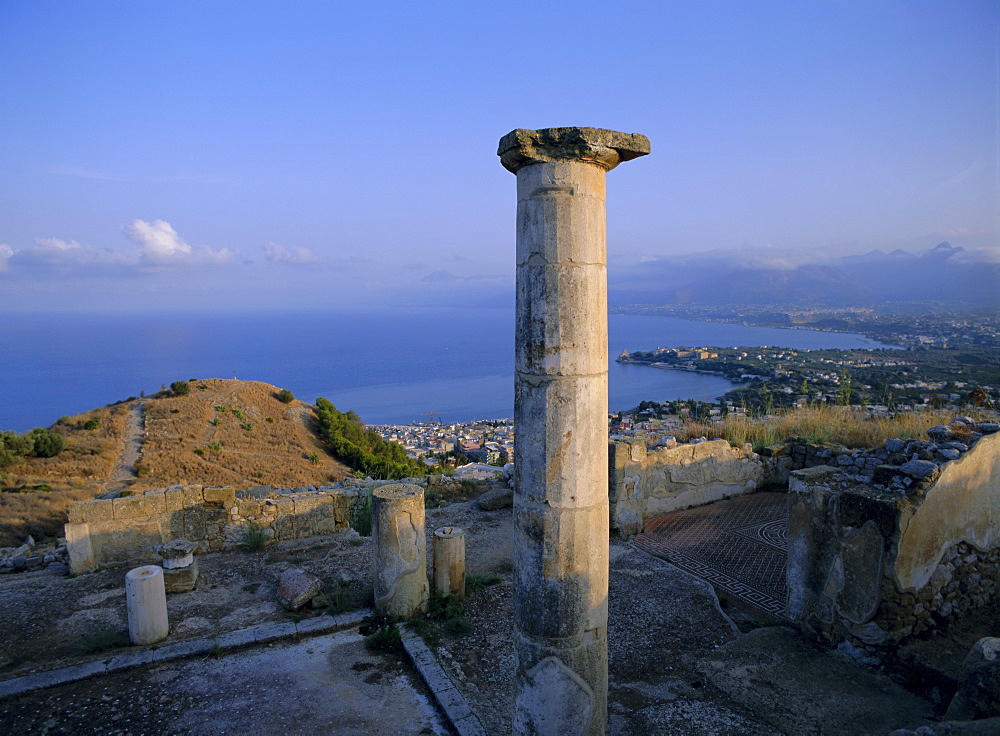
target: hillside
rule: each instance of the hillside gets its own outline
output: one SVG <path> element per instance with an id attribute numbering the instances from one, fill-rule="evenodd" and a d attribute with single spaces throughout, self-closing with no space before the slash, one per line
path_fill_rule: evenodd
<path id="1" fill-rule="evenodd" d="M 349 469 L 330 455 L 315 433 L 316 419 L 314 407 L 297 399 L 283 404 L 277 397 L 278 388 L 265 383 L 239 380 L 207 379 L 190 381 L 190 393 L 178 397 L 168 390 L 142 399 L 134 399 L 60 420 L 51 428 L 68 439 L 68 448 L 55 458 L 32 458 L 0 470 L 0 547 L 20 544 L 29 533 L 39 537 L 61 536 L 67 508 L 75 501 L 115 492 L 135 493 L 176 484 L 230 485 L 242 487 L 265 483 L 281 488 L 332 482 L 351 474 Z"/>

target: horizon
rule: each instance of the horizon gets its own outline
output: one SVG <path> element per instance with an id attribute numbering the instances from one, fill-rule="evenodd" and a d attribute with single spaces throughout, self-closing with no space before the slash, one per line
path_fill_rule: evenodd
<path id="1" fill-rule="evenodd" d="M 506 302 L 513 293 L 514 180 L 494 155 L 499 138 L 513 128 L 590 125 L 649 135 L 653 154 L 610 176 L 608 218 L 610 287 L 629 290 L 667 263 L 715 256 L 786 268 L 874 250 L 923 252 L 946 240 L 981 261 L 1000 262 L 998 143 L 1000 8 L 993 3 L 770 3 L 633 3 L 614 12 L 642 23 L 603 23 L 599 47 L 591 30 L 608 9 L 595 3 L 507 4 L 501 21 L 491 6 L 460 7 L 447 3 L 384 5 L 379 13 L 306 1 L 290 7 L 267 1 L 185 6 L 158 2 L 130 5 L 45 1 L 0 4 L 0 61 L 8 71 L 2 130 L 16 144 L 0 152 L 6 187 L 0 206 L 0 306 L 7 314 L 62 311 L 228 311 L 423 305 L 487 306 Z"/>

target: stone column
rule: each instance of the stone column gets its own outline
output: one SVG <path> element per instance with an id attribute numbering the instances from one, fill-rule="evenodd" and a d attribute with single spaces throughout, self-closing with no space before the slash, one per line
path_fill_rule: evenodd
<path id="1" fill-rule="evenodd" d="M 515 734 L 597 735 L 605 733 L 607 689 L 607 615 L 609 535 L 607 401 L 607 318 L 605 173 L 620 163 L 650 152 L 646 136 L 591 128 L 555 128 L 540 130 L 516 130 L 501 138 L 498 153 L 504 166 L 517 175 L 517 307 L 515 349 L 515 479 L 514 612 L 516 632 Z"/>
<path id="2" fill-rule="evenodd" d="M 131 569 L 126 575 L 125 582 L 128 626 L 130 642 L 134 645 L 148 645 L 163 640 L 168 634 L 168 623 L 165 588 L 162 568 L 153 564 Z"/>
<path id="3" fill-rule="evenodd" d="M 433 537 L 433 581 L 435 593 L 441 597 L 448 597 L 465 598 L 465 537 L 462 529 L 455 527 L 443 527 L 435 531 Z"/>
<path id="4" fill-rule="evenodd" d="M 374 547 L 374 605 L 377 613 L 397 618 L 406 618 L 426 608 L 429 595 L 426 565 L 426 547 L 424 493 L 419 486 L 404 484 L 389 484 L 373 490 L 372 536 Z"/>

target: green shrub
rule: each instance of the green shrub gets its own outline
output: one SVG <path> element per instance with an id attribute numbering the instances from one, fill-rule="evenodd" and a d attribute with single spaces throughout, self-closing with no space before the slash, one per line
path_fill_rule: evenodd
<path id="1" fill-rule="evenodd" d="M 29 433 L 33 446 L 29 454 L 34 457 L 54 457 L 63 451 L 67 446 L 67 441 L 64 436 L 47 429 L 39 428 L 35 428 Z"/>
<path id="2" fill-rule="evenodd" d="M 217 417 L 216 417 L 212 420 L 211 424 L 215 426 L 219 426 L 223 423 L 222 422 L 221 418 Z"/>
<path id="3" fill-rule="evenodd" d="M 259 525 L 251 522 L 247 527 L 242 536 L 240 543 L 241 548 L 248 552 L 256 552 L 261 550 L 265 547 L 267 540 L 267 536 Z"/>
<path id="4" fill-rule="evenodd" d="M 226 407 L 222 405 L 218 405 L 214 407 L 215 411 L 222 413 L 224 413 L 228 411 Z"/>
<path id="5" fill-rule="evenodd" d="M 204 455 L 204 450 L 201 448 L 196 448 L 192 451 L 198 456 L 203 457 Z"/>
<path id="6" fill-rule="evenodd" d="M 283 403 L 288 403 L 292 402 L 295 398 L 293 392 L 287 389 L 280 389 L 276 394 L 276 398 Z"/>
<path id="7" fill-rule="evenodd" d="M 175 396 L 180 396 L 187 395 L 190 391 L 190 383 L 187 381 L 174 381 L 171 385 L 171 390 Z"/>
<path id="8" fill-rule="evenodd" d="M 390 620 L 383 620 L 374 626 L 373 633 L 369 634 L 365 641 L 365 648 L 374 653 L 392 654 L 402 651 L 402 643 L 399 631 L 395 623 Z"/>
<path id="9" fill-rule="evenodd" d="M 222 444 L 219 442 L 212 442 L 207 445 L 208 449 L 215 451 L 220 451 L 222 448 Z"/>
<path id="10" fill-rule="evenodd" d="M 141 478 L 147 475 L 151 472 L 149 466 L 136 466 L 135 469 L 136 476 Z"/>
<path id="11" fill-rule="evenodd" d="M 246 417 L 245 416 L 241 409 L 240 411 L 239 409 L 235 409 L 231 411 L 233 414 L 238 420 L 242 420 Z"/>
<path id="12" fill-rule="evenodd" d="M 84 430 L 94 430 L 100 425 L 101 421 L 99 418 L 96 417 L 88 419 L 82 426 Z"/>
<path id="13" fill-rule="evenodd" d="M 240 425 L 242 429 L 248 432 L 252 431 L 252 424 L 249 422 L 245 422 Z"/>
<path id="14" fill-rule="evenodd" d="M 73 648 L 73 654 L 77 656 L 83 656 L 130 645 L 129 637 L 124 631 L 109 627 L 84 636 Z"/>
<path id="15" fill-rule="evenodd" d="M 320 456 L 318 452 L 311 452 L 307 457 L 310 463 L 314 465 L 319 464 L 320 460 Z"/>

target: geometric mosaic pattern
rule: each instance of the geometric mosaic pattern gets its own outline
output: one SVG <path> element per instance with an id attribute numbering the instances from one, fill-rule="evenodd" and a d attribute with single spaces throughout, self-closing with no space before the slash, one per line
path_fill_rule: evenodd
<path id="1" fill-rule="evenodd" d="M 679 567 L 700 577 L 719 589 L 770 614 L 783 617 L 785 613 L 787 541 L 787 495 L 783 493 L 754 493 L 698 507 L 668 513 L 645 520 L 645 532 L 633 538 L 633 543 L 641 549 L 666 558 Z"/>

